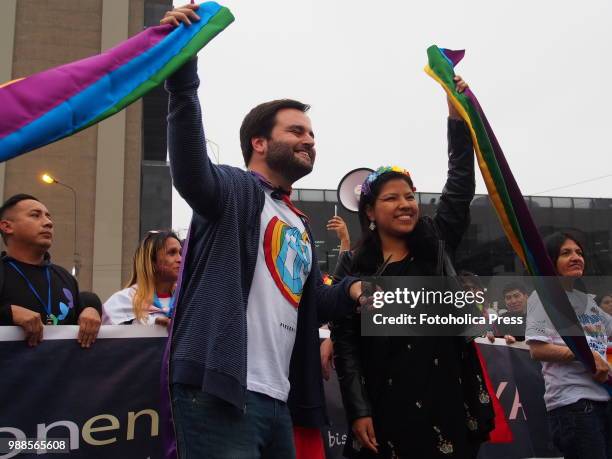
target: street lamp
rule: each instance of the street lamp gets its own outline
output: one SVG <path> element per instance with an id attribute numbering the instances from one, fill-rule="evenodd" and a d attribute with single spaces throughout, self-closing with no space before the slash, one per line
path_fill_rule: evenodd
<path id="1" fill-rule="evenodd" d="M 77 251 L 77 196 L 76 192 L 74 188 L 64 183 L 59 181 L 51 175 L 45 173 L 41 176 L 41 180 L 45 183 L 50 184 L 57 184 L 62 186 L 68 189 L 72 192 L 73 196 L 74 206 L 74 243 L 73 262 L 72 275 L 78 278 L 78 276 L 80 269 L 80 262 L 79 255 Z"/>

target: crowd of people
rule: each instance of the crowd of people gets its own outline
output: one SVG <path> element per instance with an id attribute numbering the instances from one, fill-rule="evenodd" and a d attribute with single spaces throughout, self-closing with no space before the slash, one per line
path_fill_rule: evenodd
<path id="1" fill-rule="evenodd" d="M 324 455 L 320 429 L 327 422 L 322 379 L 328 378 L 333 359 L 351 432 L 344 451 L 347 458 L 474 458 L 496 425 L 492 399 L 474 343 L 464 337 L 362 337 L 359 310 L 368 305 L 368 292 L 361 278 L 372 276 L 455 276 L 452 256 L 469 224 L 469 211 L 475 188 L 473 148 L 469 130 L 450 100 L 448 106 L 448 167 L 446 183 L 433 218 L 419 214 L 412 174 L 400 167 L 381 167 L 369 175 L 359 190 L 360 236 L 352 245 L 345 222 L 336 215 L 326 225 L 339 236 L 341 253 L 332 285 L 323 284 L 308 218 L 290 200 L 292 184 L 312 171 L 316 156 L 314 132 L 306 104 L 285 98 L 257 105 L 245 117 L 239 132 L 246 170 L 214 163 L 208 158 L 198 95 L 199 82 L 196 59 L 189 61 L 165 82 L 169 94 L 168 147 L 174 186 L 194 211 L 186 242 L 170 230 L 149 231 L 135 251 L 131 281 L 102 304 L 90 293 L 80 292 L 75 277 L 49 259 L 55 229 L 50 212 L 36 197 L 24 194 L 12 196 L 0 207 L 0 230 L 6 249 L 0 264 L 0 324 L 21 326 L 30 347 L 42 342 L 45 325 L 79 325 L 78 341 L 84 349 L 93 345 L 101 324 L 167 326 L 172 338 L 169 366 L 171 397 L 179 457 L 288 459 L 296 457 L 296 444 L 304 457 L 315 458 Z M 548 252 L 585 333 L 597 367 L 592 375 L 575 357 L 554 328 L 537 293 L 514 281 L 503 288 L 503 306 L 494 313 L 526 319 L 526 326 L 490 330 L 488 338 L 503 337 L 508 345 L 525 340 L 533 358 L 542 362 L 546 404 L 554 443 L 566 458 L 612 459 L 612 411 L 609 393 L 603 385 L 611 371 L 604 355 L 612 333 L 612 293 L 595 298 L 575 287 L 586 266 L 582 242 L 570 233 L 555 233 L 546 240 Z M 176 25 L 198 20 L 196 4 L 169 11 L 160 23 Z M 332 339 L 319 343 L 319 326 L 329 324 Z M 456 91 L 463 92 L 468 84 L 456 76 Z M 479 312 L 490 315 L 489 305 L 480 304 Z"/>

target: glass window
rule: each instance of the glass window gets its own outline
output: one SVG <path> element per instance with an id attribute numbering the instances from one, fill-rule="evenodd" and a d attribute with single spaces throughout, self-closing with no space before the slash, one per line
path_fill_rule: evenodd
<path id="1" fill-rule="evenodd" d="M 473 199 L 471 203 L 471 206 L 478 206 L 478 207 L 491 205 L 490 204 L 490 203 L 488 195 L 476 195 Z"/>
<path id="2" fill-rule="evenodd" d="M 338 202 L 337 195 L 337 191 L 335 190 L 325 190 L 324 193 L 325 201 L 328 202 Z"/>
<path id="3" fill-rule="evenodd" d="M 553 197 L 552 200 L 553 207 L 558 208 L 571 208 L 572 206 L 572 198 L 566 197 Z"/>
<path id="4" fill-rule="evenodd" d="M 317 190 L 301 189 L 299 193 L 299 197 L 301 201 L 317 201 L 319 202 L 324 201 L 324 190 Z"/>
<path id="5" fill-rule="evenodd" d="M 545 208 L 551 207 L 551 198 L 547 197 L 531 196 L 530 201 L 531 199 L 531 207 L 547 207 Z"/>
<path id="6" fill-rule="evenodd" d="M 593 199 L 593 208 L 598 209 L 611 209 L 612 207 L 612 200 L 610 199 Z"/>
<path id="7" fill-rule="evenodd" d="M 586 198 L 573 198 L 573 206 L 574 208 L 587 209 L 592 207 L 592 199 Z"/>
<path id="8" fill-rule="evenodd" d="M 612 275 L 612 199 L 578 198 L 564 198 L 540 196 L 526 197 L 530 204 L 532 215 L 541 234 L 546 235 L 558 230 L 571 229 L 582 233 L 587 244 L 587 254 L 589 275 Z M 478 195 L 472 204 L 470 224 L 456 253 L 456 269 L 464 269 L 482 275 L 489 275 L 502 272 L 512 272 L 523 273 L 524 269 L 509 243 L 487 195 Z M 309 216 L 315 247 L 322 270 L 333 270 L 337 261 L 338 240 L 334 232 L 326 230 L 326 223 L 334 212 L 334 206 L 338 205 L 338 211 L 347 223 L 352 240 L 356 242 L 361 235 L 357 214 L 347 212 L 339 205 L 324 198 L 335 195 L 335 190 L 294 190 L 293 194 L 297 207 Z M 439 193 L 418 193 L 421 203 L 423 214 L 433 214 L 440 197 Z"/>
<path id="9" fill-rule="evenodd" d="M 437 205 L 439 201 L 440 195 L 439 193 L 422 193 L 420 194 L 421 202 L 422 204 L 427 205 Z"/>

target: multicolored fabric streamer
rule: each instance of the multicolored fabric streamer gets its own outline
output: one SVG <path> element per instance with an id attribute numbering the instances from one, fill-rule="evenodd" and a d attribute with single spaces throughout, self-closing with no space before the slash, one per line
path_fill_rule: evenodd
<path id="1" fill-rule="evenodd" d="M 442 86 L 454 106 L 468 125 L 470 130 L 479 166 L 492 202 L 509 242 L 535 280 L 536 289 L 551 320 L 567 345 L 588 370 L 593 372 L 595 367 L 593 356 L 574 310 L 556 277 L 556 272 L 521 192 L 514 178 L 501 148 L 477 99 L 471 90 L 467 89 L 462 93 L 456 92 L 454 79 L 454 68 L 464 56 L 464 51 L 456 51 L 440 48 L 434 45 L 427 49 L 428 63 L 424 71 Z M 605 385 L 612 394 L 612 376 Z"/>
<path id="2" fill-rule="evenodd" d="M 201 19 L 190 26 L 181 25 L 176 28 L 170 25 L 151 27 L 102 54 L 64 65 L 0 85 L 0 163 L 7 160 L 78 132 L 118 112 L 141 97 L 165 80 L 234 20 L 233 13 L 213 1 L 201 4 L 197 12 Z"/>

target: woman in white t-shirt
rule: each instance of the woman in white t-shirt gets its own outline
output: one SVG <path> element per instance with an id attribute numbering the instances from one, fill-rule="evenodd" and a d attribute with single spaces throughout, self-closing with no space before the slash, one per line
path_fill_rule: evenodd
<path id="1" fill-rule="evenodd" d="M 179 274 L 181 263 L 181 243 L 176 233 L 169 231 L 149 231 L 145 237 L 140 243 L 134 255 L 132 276 L 126 287 L 112 295 L 103 305 L 103 324 L 118 324 L 169 325 L 174 305 L 174 290 Z"/>
<path id="2" fill-rule="evenodd" d="M 546 239 L 546 247 L 571 304 L 579 320 L 596 363 L 596 371 L 593 375 L 577 360 L 571 350 L 566 346 L 547 315 L 536 292 L 531 295 L 528 301 L 526 340 L 533 358 L 542 362 L 542 371 L 545 382 L 545 401 L 554 444 L 563 454 L 566 459 L 612 459 L 612 404 L 608 390 L 601 383 L 607 380 L 610 369 L 606 360 L 607 337 L 612 336 L 612 318 L 597 306 L 592 296 L 574 288 L 577 280 L 583 276 L 585 265 L 583 246 L 575 236 L 565 233 L 555 233 Z"/>

